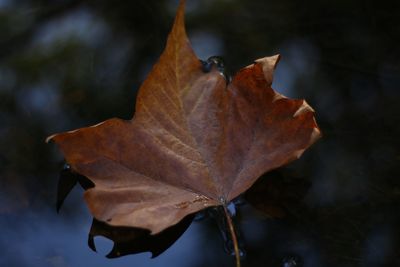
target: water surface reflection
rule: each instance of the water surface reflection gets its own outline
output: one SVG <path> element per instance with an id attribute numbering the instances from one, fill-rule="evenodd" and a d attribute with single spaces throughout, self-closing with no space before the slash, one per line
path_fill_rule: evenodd
<path id="1" fill-rule="evenodd" d="M 285 206 L 287 217 L 280 219 L 269 219 L 248 204 L 239 207 L 237 219 L 247 254 L 243 266 L 283 266 L 295 257 L 304 267 L 351 266 L 400 266 L 400 171 L 400 140 L 400 67 L 398 15 L 400 11 L 400 1 L 388 1 L 384 4 L 371 1 L 313 1 L 306 3 L 299 1 L 212 1 L 192 0 L 187 11 L 188 33 L 196 50 L 203 59 L 220 54 L 232 72 L 263 56 L 280 53 L 282 58 L 275 75 L 274 88 L 290 97 L 305 98 L 315 109 L 324 137 L 299 160 L 287 167 L 291 173 L 310 182 L 310 188 L 302 200 Z M 233 259 L 225 254 L 216 223 L 210 219 L 192 224 L 188 231 L 168 250 L 157 259 L 150 259 L 150 253 L 109 260 L 104 257 L 112 247 L 111 241 L 97 237 L 98 254 L 87 248 L 87 235 L 92 222 L 77 187 L 69 197 L 59 215 L 54 211 L 57 177 L 63 160 L 57 149 L 43 142 L 49 134 L 94 124 L 112 117 L 131 118 L 136 91 L 163 49 L 175 10 L 176 1 L 85 1 L 77 0 L 55 1 L 28 0 L 4 1 L 0 2 L 0 230 L 0 266 L 71 266 L 233 266 Z"/>

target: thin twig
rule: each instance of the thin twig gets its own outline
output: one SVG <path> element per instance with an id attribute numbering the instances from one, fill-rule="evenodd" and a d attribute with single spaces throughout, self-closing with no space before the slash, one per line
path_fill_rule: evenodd
<path id="1" fill-rule="evenodd" d="M 235 255 L 236 263 L 236 267 L 241 267 L 240 259 L 240 255 L 239 251 L 238 242 L 234 227 L 231 216 L 230 215 L 227 208 L 226 204 L 224 204 L 223 207 L 224 211 L 227 221 L 229 229 L 231 236 L 233 242 Z"/>

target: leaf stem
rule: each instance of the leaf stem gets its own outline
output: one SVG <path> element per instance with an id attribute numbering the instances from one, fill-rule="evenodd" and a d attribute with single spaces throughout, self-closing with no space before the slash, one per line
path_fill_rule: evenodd
<path id="1" fill-rule="evenodd" d="M 241 267 L 240 258 L 240 254 L 239 250 L 237 237 L 235 231 L 232 219 L 227 208 L 226 204 L 223 204 L 223 207 L 224 211 L 227 221 L 229 229 L 233 243 L 236 262 L 236 267 Z"/>

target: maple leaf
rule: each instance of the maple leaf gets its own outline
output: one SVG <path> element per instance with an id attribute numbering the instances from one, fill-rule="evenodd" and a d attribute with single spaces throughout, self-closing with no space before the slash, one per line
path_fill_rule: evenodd
<path id="1" fill-rule="evenodd" d="M 94 237 L 99 236 L 103 236 L 113 240 L 114 244 L 112 250 L 108 253 L 106 257 L 113 258 L 131 254 L 149 251 L 152 252 L 152 258 L 156 257 L 167 249 L 184 233 L 191 223 L 193 219 L 193 214 L 185 217 L 182 221 L 166 229 L 158 234 L 151 235 L 148 230 L 138 228 L 126 227 L 119 227 L 111 226 L 106 223 L 99 221 L 94 218 L 92 224 L 89 234 L 88 243 L 89 247 L 96 252 Z"/>
<path id="2" fill-rule="evenodd" d="M 93 251 L 97 251 L 94 240 L 95 236 L 103 236 L 113 241 L 113 249 L 105 256 L 108 258 L 113 258 L 148 251 L 152 253 L 152 258 L 156 257 L 162 253 L 172 245 L 186 230 L 190 225 L 194 217 L 194 214 L 190 214 L 178 223 L 168 228 L 157 234 L 151 235 L 149 230 L 133 227 L 124 227 L 112 226 L 93 217 L 91 228 L 88 237 L 88 245 Z M 59 211 L 65 199 L 78 182 L 85 191 L 95 186 L 88 178 L 73 171 L 69 164 L 65 164 L 63 169 L 60 173 L 58 184 L 56 209 Z"/>
<path id="3" fill-rule="evenodd" d="M 225 205 L 246 190 L 264 173 L 298 158 L 313 143 L 319 138 L 320 132 L 314 118 L 314 110 L 303 100 L 291 100 L 276 92 L 271 87 L 274 70 L 280 55 L 259 59 L 253 64 L 240 70 L 228 84 L 216 67 L 205 73 L 202 68 L 202 64 L 193 51 L 186 35 L 184 24 L 184 1 L 181 2 L 164 51 L 139 90 L 134 118 L 128 121 L 114 118 L 90 127 L 53 135 L 48 138 L 58 145 L 73 171 L 89 179 L 95 185 L 85 191 L 84 197 L 94 218 L 111 226 L 143 228 L 155 235 L 176 224 L 188 215 L 211 206 Z"/>

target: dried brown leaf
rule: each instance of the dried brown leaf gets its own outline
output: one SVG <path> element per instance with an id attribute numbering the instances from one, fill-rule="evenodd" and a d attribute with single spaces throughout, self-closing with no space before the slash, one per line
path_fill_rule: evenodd
<path id="1" fill-rule="evenodd" d="M 204 74 L 199 60 L 193 51 L 186 35 L 184 24 L 184 2 L 182 0 L 164 51 L 139 90 L 135 114 L 132 120 L 111 119 L 90 127 L 53 135 L 47 140 L 53 140 L 60 148 L 73 171 L 85 176 L 96 185 L 85 192 L 85 199 L 94 218 L 112 225 L 145 228 L 156 234 L 177 223 L 188 215 L 211 206 L 222 205 L 245 191 L 264 173 L 296 159 L 321 135 L 314 118 L 314 110 L 303 100 L 293 100 L 276 93 L 271 87 L 275 67 L 279 59 L 278 55 L 257 60 L 251 65 L 240 70 L 229 85 L 216 69 Z"/>

